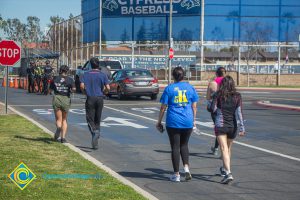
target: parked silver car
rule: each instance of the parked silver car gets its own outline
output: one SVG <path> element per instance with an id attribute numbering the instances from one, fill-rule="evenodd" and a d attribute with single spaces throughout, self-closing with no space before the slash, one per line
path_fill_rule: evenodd
<path id="1" fill-rule="evenodd" d="M 158 81 L 156 78 L 154 78 L 150 71 L 145 69 L 123 69 L 118 71 L 117 71 L 112 75 L 112 79 L 110 85 L 111 90 L 110 91 L 109 96 L 116 95 L 118 99 L 122 99 L 126 96 L 134 96 L 138 97 L 143 96 L 149 96 L 152 100 L 156 100 L 159 92 L 159 88 Z"/>

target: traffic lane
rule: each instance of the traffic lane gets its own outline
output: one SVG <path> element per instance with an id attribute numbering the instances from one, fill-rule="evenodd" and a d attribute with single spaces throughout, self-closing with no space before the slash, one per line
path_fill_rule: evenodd
<path id="1" fill-rule="evenodd" d="M 166 135 L 162 135 L 164 144 L 138 144 L 141 142 L 133 142 L 135 140 L 144 138 L 144 133 L 139 132 L 141 136 L 131 138 L 133 144 L 123 144 L 115 141 L 107 140 L 105 136 L 106 132 L 104 128 L 102 132 L 103 136 L 101 139 L 101 147 L 99 151 L 93 151 L 89 149 L 90 143 L 90 135 L 87 130 L 87 128 L 71 126 L 70 124 L 68 140 L 83 150 L 97 158 L 122 175 L 127 177 L 137 184 L 141 184 L 144 188 L 163 199 L 170 199 L 175 198 L 170 193 L 178 195 L 178 189 L 182 193 L 179 195 L 187 199 L 193 199 L 197 196 L 204 197 L 209 195 L 212 199 L 229 197 L 233 199 L 248 199 L 253 196 L 254 199 L 262 196 L 275 199 L 270 192 L 275 190 L 275 188 L 285 188 L 285 191 L 277 190 L 281 193 L 285 194 L 286 190 L 292 194 L 286 194 L 289 198 L 293 195 L 300 195 L 294 189 L 295 185 L 299 185 L 298 181 L 294 183 L 291 174 L 297 177 L 299 169 L 289 166 L 282 166 L 278 168 L 275 166 L 280 166 L 280 163 L 275 155 L 271 161 L 265 162 L 273 156 L 247 149 L 241 150 L 237 146 L 238 152 L 234 151 L 234 158 L 233 163 L 238 163 L 238 165 L 233 165 L 234 174 L 238 180 L 235 187 L 225 188 L 217 183 L 222 179 L 216 174 L 220 161 L 207 152 L 207 145 L 209 142 L 206 137 L 192 136 L 190 147 L 191 157 L 191 168 L 194 178 L 194 182 L 188 183 L 187 185 L 178 187 L 170 184 L 167 177 L 171 172 L 170 149 Z M 269 179 L 274 176 L 271 174 L 263 176 L 258 173 L 271 167 L 276 173 L 280 172 L 280 175 L 275 175 L 280 179 Z M 118 132 L 122 132 L 125 135 L 132 135 L 133 131 L 127 132 L 127 129 L 119 128 Z M 148 134 L 158 139 L 161 135 L 156 135 L 154 130 L 146 129 L 150 131 Z M 279 183 L 269 187 L 265 187 L 266 182 L 270 182 Z M 113 128 L 109 128 L 107 134 L 114 134 Z M 121 115 L 117 112 L 117 117 L 129 117 L 126 115 Z M 151 127 L 152 122 L 146 124 L 146 121 L 143 125 Z M 195 143 L 195 140 L 201 140 L 203 144 Z M 261 191 L 253 193 L 257 188 L 261 188 Z M 263 177 L 261 179 L 250 179 L 253 177 Z M 283 171 L 284 168 L 291 169 L 287 172 Z M 291 181 L 289 182 L 281 177 L 281 175 Z M 250 176 L 245 177 L 245 170 Z M 256 181 L 261 182 L 261 185 L 257 185 Z M 214 193 L 217 189 L 221 193 Z M 284 161 L 285 165 L 290 162 Z M 248 173 L 252 170 L 255 173 Z M 243 163 L 243 159 L 248 161 Z M 240 167 L 244 169 L 240 171 Z M 114 113 L 109 114 L 114 116 Z"/>
<path id="2" fill-rule="evenodd" d="M 247 199 L 262 197 L 277 199 L 273 195 L 273 191 L 278 188 L 285 188 L 285 191 L 277 190 L 291 199 L 298 196 L 299 198 L 299 193 L 295 192 L 294 187 L 300 184 L 292 179 L 298 176 L 298 168 L 295 169 L 293 164 L 286 166 L 291 161 L 284 161 L 275 156 L 271 161 L 266 163 L 265 159 L 270 159 L 271 156 L 262 152 L 258 152 L 249 149 L 243 150 L 244 147 L 236 147 L 237 153 L 234 149 L 234 154 L 237 158 L 241 157 L 241 161 L 234 158 L 234 162 L 240 165 L 233 167 L 235 175 L 240 181 L 235 183 L 239 183 L 238 187 L 245 187 L 250 189 L 239 189 L 230 186 L 226 187 L 219 185 L 220 177 L 214 175 L 217 169 L 220 164 L 220 160 L 216 159 L 211 155 L 207 153 L 208 145 L 211 139 L 206 137 L 193 136 L 191 139 L 191 169 L 194 175 L 194 181 L 183 186 L 172 185 L 167 179 L 171 171 L 170 150 L 167 138 L 163 140 L 164 144 L 152 145 L 154 144 L 138 144 L 141 142 L 132 142 L 137 139 L 143 139 L 143 135 L 138 137 L 131 137 L 132 143 L 137 143 L 134 145 L 123 145 L 117 142 L 105 138 L 105 132 L 103 129 L 103 136 L 101 142 L 101 147 L 99 151 L 93 151 L 88 148 L 90 144 L 90 135 L 85 127 L 70 125 L 68 140 L 78 146 L 87 147 L 82 149 L 99 159 L 103 159 L 108 165 L 121 174 L 128 177 L 137 184 L 141 184 L 145 189 L 157 195 L 162 199 L 171 199 L 181 196 L 191 200 L 200 197 L 204 198 L 208 196 L 214 199 L 218 198 Z M 277 172 L 282 173 L 276 176 L 274 183 L 279 183 L 265 188 L 266 183 L 271 179 L 258 179 L 252 180 L 251 177 L 263 177 L 258 173 L 271 166 Z M 255 173 L 251 173 L 243 179 L 245 171 L 238 172 L 239 166 L 246 168 L 251 166 L 248 162 L 241 164 L 243 160 L 249 160 L 254 168 L 252 169 Z M 53 121 L 45 119 L 40 116 L 35 118 L 54 130 L 56 130 Z M 119 127 L 118 131 L 126 135 L 133 134 L 132 130 L 127 133 L 127 128 Z M 139 120 L 143 125 L 151 127 L 154 123 L 144 124 L 147 122 L 142 118 L 133 118 L 133 120 Z M 117 113 L 118 117 L 128 118 L 128 115 Z M 149 129 L 149 135 L 153 136 L 154 129 Z M 284 168 L 292 169 L 288 172 L 282 171 Z M 263 189 L 257 193 L 256 186 Z M 30 107 L 17 107 L 20 109 L 27 109 Z M 70 121 L 73 121 L 72 114 L 70 114 Z M 279 167 L 281 162 L 284 162 L 284 166 Z M 290 182 L 282 178 L 290 178 Z M 261 185 L 257 184 L 256 181 L 261 181 Z M 81 115 L 79 121 L 85 118 Z M 255 158 L 255 164 L 250 160 Z M 107 130 L 111 133 L 112 127 Z M 103 111 L 110 114 L 111 111 Z M 36 116 L 36 112 L 30 114 Z M 261 165 L 266 168 L 260 169 Z M 248 181 L 250 180 L 255 181 L 255 183 Z M 218 194 L 214 191 L 220 191 Z M 289 176 L 293 173 L 293 177 Z M 166 138 L 166 135 L 161 136 Z M 179 195 L 178 191 L 181 191 Z"/>
<path id="3" fill-rule="evenodd" d="M 181 198 L 189 199 L 193 199 L 201 197 L 210 196 L 214 199 L 221 198 L 244 199 L 263 197 L 277 199 L 273 195 L 275 190 L 280 193 L 292 199 L 300 196 L 297 188 L 299 182 L 294 176 L 299 174 L 299 166 L 293 161 L 287 160 L 271 155 L 235 145 L 233 153 L 235 155 L 232 163 L 234 163 L 232 168 L 237 179 L 236 185 L 230 188 L 225 188 L 219 184 L 220 178 L 216 173 L 218 168 L 221 164 L 221 161 L 208 153 L 207 149 L 210 138 L 193 135 L 191 139 L 190 149 L 191 159 L 191 169 L 194 178 L 193 182 L 188 183 L 184 186 L 177 187 L 170 184 L 167 178 L 171 171 L 170 150 L 167 137 L 164 138 L 164 144 L 159 144 L 159 141 L 157 145 L 149 144 L 138 145 L 130 144 L 131 149 L 135 149 L 135 154 L 134 161 L 126 160 L 121 164 L 117 161 L 113 161 L 110 155 L 107 160 L 103 159 L 106 163 L 113 162 L 112 168 L 122 175 L 127 177 L 137 184 L 143 184 L 143 186 L 155 195 L 163 199 L 174 199 L 174 194 L 178 199 L 178 193 Z M 144 130 L 139 134 L 142 139 L 147 132 L 152 136 L 156 137 L 155 130 L 150 128 Z M 152 121 L 141 118 L 139 122 L 146 126 L 153 125 Z M 129 117 L 126 114 L 115 111 L 119 117 Z M 266 174 L 266 170 L 272 166 L 273 171 Z M 275 183 L 270 186 L 264 186 L 269 182 Z M 126 134 L 125 128 L 121 133 Z M 257 188 L 262 189 L 257 192 Z M 220 191 L 220 193 L 215 193 L 215 191 Z M 291 169 L 286 171 L 283 169 Z M 280 175 L 276 174 L 280 171 Z M 277 188 L 285 188 L 280 190 Z"/>
<path id="4" fill-rule="evenodd" d="M 122 134 L 130 138 L 131 144 L 124 145 L 124 141 L 113 140 L 113 142 L 105 140 L 101 142 L 100 156 L 95 152 L 91 152 L 91 154 L 107 164 L 122 175 L 129 178 L 134 182 L 141 185 L 150 192 L 158 196 L 162 199 L 174 199 L 170 192 L 174 194 L 178 199 L 178 188 L 181 193 L 182 198 L 193 199 L 198 196 L 199 197 L 211 196 L 212 199 L 229 197 L 233 199 L 240 199 L 246 195 L 246 199 L 252 196 L 255 198 L 263 196 L 269 198 L 273 197 L 275 199 L 269 191 L 284 187 L 286 191 L 278 190 L 285 195 L 285 191 L 291 192 L 295 192 L 295 186 L 300 184 L 297 182 L 290 182 L 286 185 L 288 179 L 293 180 L 291 176 L 287 176 L 285 173 L 299 175 L 299 169 L 289 166 L 288 168 L 295 171 L 281 172 L 285 167 L 279 168 L 273 167 L 277 174 L 280 171 L 283 176 L 287 178 L 284 182 L 282 179 L 272 179 L 272 174 L 262 177 L 265 179 L 259 179 L 262 183 L 258 187 L 256 183 L 257 179 L 252 179 L 249 177 L 241 178 L 245 171 L 237 169 L 254 164 L 254 168 L 247 168 L 243 170 L 253 170 L 254 174 L 250 174 L 250 176 L 262 176 L 258 173 L 274 165 L 278 166 L 281 162 L 274 161 L 266 162 L 271 156 L 261 153 L 249 153 L 248 149 L 242 151 L 241 154 L 236 155 L 237 160 L 233 160 L 233 163 L 239 163 L 237 166 L 233 165 L 234 173 L 239 180 L 233 188 L 224 191 L 224 187 L 219 185 L 220 177 L 216 175 L 217 168 L 220 164 L 220 161 L 207 152 L 207 145 L 210 141 L 203 137 L 193 136 L 191 139 L 191 169 L 194 175 L 194 182 L 189 183 L 183 187 L 175 187 L 169 183 L 168 176 L 171 172 L 170 149 L 166 135 L 161 135 L 151 128 L 138 131 L 137 137 L 132 130 L 127 130 L 122 127 Z M 148 143 L 143 143 L 135 141 L 140 139 L 149 141 L 149 137 L 145 137 L 146 134 L 157 139 L 157 144 Z M 108 130 L 110 132 L 106 134 L 116 134 L 113 128 L 102 128 L 103 138 L 106 139 L 105 135 Z M 106 114 L 115 115 L 125 118 L 129 115 L 104 110 Z M 139 122 L 145 126 L 151 127 L 152 121 L 148 122 L 141 118 Z M 76 146 L 83 145 L 82 140 L 84 140 L 88 145 L 90 138 L 85 135 L 85 139 L 78 139 L 81 142 Z M 272 181 L 279 183 L 268 187 L 263 187 L 265 183 Z M 261 191 L 254 194 L 248 194 L 248 191 L 254 191 L 261 187 Z M 115 144 L 114 148 L 110 150 L 111 143 Z M 243 164 L 243 159 L 249 160 Z M 220 193 L 213 193 L 217 189 Z M 288 198 L 293 195 L 287 194 Z M 76 137 L 75 133 L 71 138 Z M 278 159 L 275 155 L 273 159 Z M 241 187 L 240 191 L 236 190 Z M 135 135 L 133 138 L 129 136 Z M 259 165 L 258 169 L 255 165 Z M 78 135 L 81 138 L 82 134 Z M 122 151 L 122 156 L 119 155 Z M 260 169 L 261 165 L 264 168 Z M 252 183 L 255 182 L 255 187 Z"/>
<path id="5" fill-rule="evenodd" d="M 275 151 L 279 151 L 287 154 L 296 155 L 299 151 L 299 125 L 295 119 L 295 115 L 293 112 L 279 111 L 272 113 L 272 110 L 255 107 L 250 107 L 251 101 L 247 102 L 247 97 L 244 101 L 244 113 L 246 121 L 247 137 L 241 139 L 245 142 Z M 154 108 L 147 111 L 152 113 L 147 113 L 147 115 L 156 120 L 158 115 L 159 103 L 156 101 L 152 101 L 148 99 L 141 98 L 137 100 L 133 98 L 129 98 L 124 101 L 118 101 L 113 98 L 105 102 L 105 105 L 111 106 L 128 111 L 138 114 L 145 108 Z M 38 111 L 48 105 L 50 106 L 49 109 L 51 109 L 51 101 L 52 97 L 48 96 L 32 94 L 26 94 L 27 91 L 11 89 L 11 93 L 9 97 L 10 103 L 21 106 L 28 106 L 33 104 L 44 106 L 40 108 L 34 108 Z M 200 102 L 200 108 L 197 115 L 201 123 L 212 123 L 208 112 L 206 112 L 205 104 Z M 80 106 L 83 110 L 84 106 L 85 96 L 75 94 L 72 99 L 72 106 Z M 208 133 L 213 134 L 213 130 L 210 128 L 211 124 L 208 124 L 209 127 L 203 126 L 199 128 Z M 84 117 L 77 122 L 85 123 Z M 286 146 L 285 143 L 292 144 L 292 146 Z M 139 105 L 132 107 L 132 104 Z M 275 141 L 277 145 L 273 145 Z M 69 117 L 72 118 L 72 113 Z M 131 108 L 137 109 L 135 111 Z"/>
<path id="6" fill-rule="evenodd" d="M 240 140 L 243 142 L 273 151 L 282 153 L 298 157 L 300 150 L 300 124 L 294 119 L 299 117 L 299 113 L 291 111 L 281 111 L 269 109 L 264 109 L 258 106 L 253 105 L 251 101 L 244 100 L 244 107 L 243 109 L 246 128 L 246 136 Z M 131 113 L 138 116 L 145 116 L 155 120 L 158 118 L 159 108 L 159 103 L 156 107 L 152 105 L 148 106 L 146 104 L 142 106 L 138 105 L 124 105 L 120 104 L 111 105 L 107 106 L 116 110 L 120 110 L 125 113 Z M 213 126 L 210 114 L 206 110 L 206 105 L 200 103 L 198 107 L 197 118 L 197 123 L 201 131 L 208 133 L 213 135 Z"/>

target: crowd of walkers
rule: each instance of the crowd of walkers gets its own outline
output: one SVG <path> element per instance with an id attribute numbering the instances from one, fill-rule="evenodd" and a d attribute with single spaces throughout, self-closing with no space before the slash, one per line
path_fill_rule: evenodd
<path id="1" fill-rule="evenodd" d="M 164 127 L 162 121 L 166 110 L 166 118 L 165 127 L 168 135 L 171 148 L 171 157 L 174 174 L 171 175 L 170 180 L 174 182 L 180 182 L 181 180 L 179 169 L 180 167 L 180 157 L 182 161 L 185 175 L 185 180 L 188 181 L 192 179 L 192 173 L 190 172 L 189 151 L 188 144 L 191 135 L 196 126 L 197 103 L 200 99 L 196 90 L 190 83 L 184 81 L 185 71 L 180 67 L 175 67 L 172 74 L 175 83 L 169 85 L 165 88 L 160 100 L 161 106 L 156 127 L 160 132 L 164 132 Z M 227 184 L 233 180 L 233 176 L 231 170 L 231 153 L 233 141 L 237 135 L 241 136 L 245 135 L 245 129 L 242 111 L 242 99 L 241 94 L 236 91 L 234 80 L 230 76 L 226 76 L 226 72 L 225 68 L 221 67 L 216 71 L 216 77 L 209 84 L 207 90 L 207 109 L 210 113 L 214 124 L 215 138 L 215 144 L 211 149 L 216 156 L 220 145 L 221 157 L 223 162 L 220 168 L 220 174 L 223 178 L 221 184 Z M 90 58 L 92 70 L 84 73 L 80 80 L 80 88 L 86 96 L 85 108 L 86 110 L 86 119 L 91 136 L 91 145 L 93 149 L 98 149 L 98 141 L 100 137 L 100 124 L 103 106 L 103 100 L 110 89 L 108 76 L 99 69 L 99 60 L 96 58 Z M 69 69 L 66 65 L 60 66 L 59 75 L 52 79 L 49 90 L 54 92 L 53 101 L 53 108 L 55 112 L 56 126 L 57 127 L 54 138 L 57 141 L 59 137 L 62 143 L 66 143 L 67 121 L 68 111 L 71 105 L 70 93 L 76 91 L 74 80 L 67 76 Z"/>

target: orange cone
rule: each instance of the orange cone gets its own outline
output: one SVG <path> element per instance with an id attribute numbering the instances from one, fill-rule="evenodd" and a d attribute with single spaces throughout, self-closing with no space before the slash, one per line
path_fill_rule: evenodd
<path id="1" fill-rule="evenodd" d="M 18 78 L 16 77 L 15 76 L 14 83 L 14 88 L 17 89 L 19 88 Z"/>
<path id="2" fill-rule="evenodd" d="M 6 78 L 4 76 L 2 83 L 2 87 L 6 87 Z"/>
<path id="3" fill-rule="evenodd" d="M 14 78 L 10 77 L 9 87 L 12 88 L 14 87 L 14 84 L 13 79 Z"/>

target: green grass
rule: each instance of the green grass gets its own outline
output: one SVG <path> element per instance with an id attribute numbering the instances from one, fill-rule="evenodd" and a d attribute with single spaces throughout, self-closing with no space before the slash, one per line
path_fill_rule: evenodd
<path id="1" fill-rule="evenodd" d="M 99 168 L 83 158 L 78 154 L 72 151 L 67 147 L 59 143 L 53 141 L 51 137 L 36 126 L 22 117 L 15 115 L 1 115 L 0 120 L 0 199 L 28 199 L 32 200 L 57 199 L 69 200 L 78 199 L 145 199 L 131 188 L 122 184 L 118 181 Z M 21 161 L 23 162 L 36 174 L 37 178 L 30 183 L 22 192 L 7 176 L 18 166 Z M 100 174 L 102 178 L 98 179 L 46 179 L 41 175 L 46 174 Z"/>

